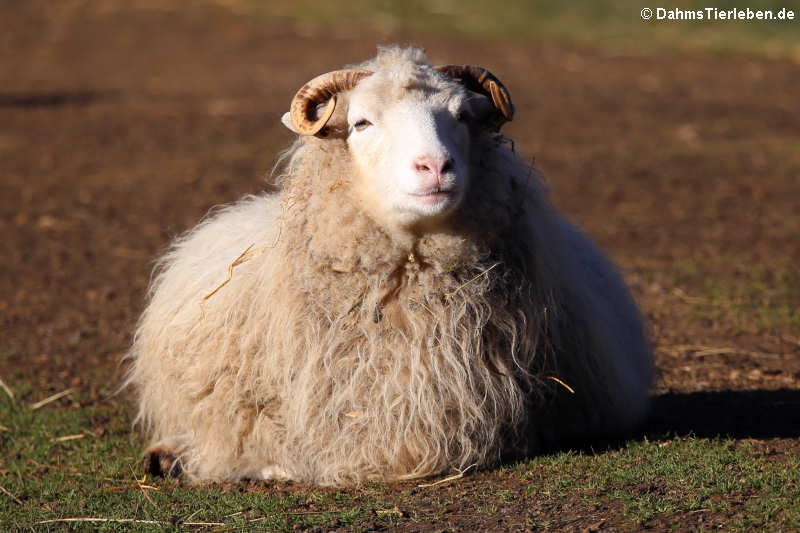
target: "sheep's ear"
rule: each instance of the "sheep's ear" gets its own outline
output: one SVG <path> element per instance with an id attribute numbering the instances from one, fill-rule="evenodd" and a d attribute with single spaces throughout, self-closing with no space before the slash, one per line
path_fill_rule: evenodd
<path id="1" fill-rule="evenodd" d="M 475 122 L 493 131 L 499 131 L 500 127 L 505 121 L 502 115 L 493 104 L 491 100 L 484 96 L 475 95 L 475 97 L 469 100 L 470 108 L 472 112 Z"/>
<path id="2" fill-rule="evenodd" d="M 292 120 L 289 112 L 287 112 L 282 115 L 281 121 L 284 126 L 293 132 L 299 135 L 302 133 L 297 130 Z"/>

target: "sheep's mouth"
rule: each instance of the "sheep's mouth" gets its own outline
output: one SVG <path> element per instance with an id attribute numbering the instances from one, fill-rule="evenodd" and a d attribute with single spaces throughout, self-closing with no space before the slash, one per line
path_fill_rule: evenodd
<path id="1" fill-rule="evenodd" d="M 429 190 L 408 194 L 417 201 L 428 204 L 437 204 L 454 199 L 458 196 L 459 190 L 456 188 L 444 188 L 438 187 Z"/>

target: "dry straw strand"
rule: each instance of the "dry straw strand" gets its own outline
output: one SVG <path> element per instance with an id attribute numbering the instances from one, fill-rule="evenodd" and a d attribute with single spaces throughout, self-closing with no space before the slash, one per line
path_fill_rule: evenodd
<path id="1" fill-rule="evenodd" d="M 472 278 L 461 285 L 451 292 L 447 293 L 446 296 L 447 298 L 451 298 L 465 287 L 472 283 L 480 277 L 486 274 L 493 269 L 501 263 L 495 263 Z"/>
<path id="2" fill-rule="evenodd" d="M 8 396 L 11 399 L 12 403 L 15 403 L 15 397 L 13 391 L 8 387 L 4 381 L 0 377 L 0 386 Z"/>
<path id="3" fill-rule="evenodd" d="M 141 480 L 136 477 L 132 467 L 128 465 L 134 477 L 134 483 L 115 487 L 110 487 L 108 490 L 115 492 L 121 491 L 129 489 L 134 489 L 138 488 L 143 490 L 161 490 L 157 487 L 152 485 L 145 484 L 147 477 L 145 474 Z M 121 480 L 110 478 L 103 478 L 107 481 L 118 482 L 123 482 L 126 480 Z M 197 512 L 187 517 L 187 520 L 193 517 Z"/>
<path id="4" fill-rule="evenodd" d="M 4 487 L 0 486 L 0 491 L 7 495 L 9 497 L 16 503 L 19 505 L 23 505 L 23 502 L 20 500 L 6 489 Z"/>
<path id="5" fill-rule="evenodd" d="M 74 389 L 70 388 L 65 390 L 58 393 L 52 395 L 40 401 L 30 405 L 30 410 L 36 410 L 48 404 L 56 401 L 74 392 Z"/>
<path id="6" fill-rule="evenodd" d="M 467 471 L 476 466 L 476 464 L 472 464 L 455 474 L 442 479 L 435 482 L 416 485 L 420 488 L 424 488 L 437 486 L 448 482 L 463 478 Z"/>
<path id="7" fill-rule="evenodd" d="M 562 386 L 571 393 L 574 394 L 575 390 L 563 381 L 560 379 L 554 376 L 545 376 L 550 380 L 554 381 Z"/>
<path id="8" fill-rule="evenodd" d="M 229 283 L 233 278 L 233 269 L 242 264 L 263 253 L 265 249 L 261 248 L 253 250 L 253 246 L 257 243 L 253 243 L 233 261 L 228 267 L 228 277 L 212 291 L 204 296 L 203 297 L 204 302 L 219 292 L 220 289 Z"/>
<path id="9" fill-rule="evenodd" d="M 752 351 L 731 347 L 717 347 L 687 344 L 687 345 L 662 346 L 655 349 L 670 356 L 677 356 L 685 353 L 697 357 L 734 354 L 743 355 L 754 357 L 782 357 L 783 354 L 766 352 Z"/>
<path id="10" fill-rule="evenodd" d="M 162 525 L 172 525 L 172 522 L 152 520 L 145 520 L 126 518 L 113 518 L 91 517 L 75 517 L 71 518 L 64 518 L 54 519 L 36 522 L 34 525 L 40 525 L 58 523 L 77 523 L 81 522 L 98 523 L 126 523 L 139 524 Z M 227 524 L 220 522 L 182 522 L 181 525 L 188 526 L 224 526 Z"/>
<path id="11" fill-rule="evenodd" d="M 252 258 L 252 255 L 247 255 L 256 243 L 253 243 L 230 264 L 228 268 L 227 278 L 211 292 L 205 296 L 204 295 L 203 302 L 209 299 L 230 282 L 233 276 L 234 268 L 247 261 Z"/>
<path id="12" fill-rule="evenodd" d="M 144 475 L 141 480 L 137 478 L 132 466 L 128 465 L 134 480 L 139 489 L 141 490 L 142 494 L 154 508 L 158 509 L 158 507 L 155 503 L 147 493 L 145 489 L 154 490 L 159 490 L 158 488 L 151 485 L 143 485 L 146 481 L 148 475 Z"/>
<path id="13" fill-rule="evenodd" d="M 67 435 L 59 437 L 51 438 L 50 441 L 53 442 L 63 442 L 81 439 L 82 439 L 86 436 L 83 434 L 73 434 L 71 435 Z"/>
<path id="14" fill-rule="evenodd" d="M 113 492 L 120 492 L 131 489 L 136 489 L 157 490 L 155 491 L 161 490 L 157 487 L 152 485 L 136 484 L 131 484 L 122 486 L 115 487 L 111 487 L 107 488 L 108 491 Z"/>

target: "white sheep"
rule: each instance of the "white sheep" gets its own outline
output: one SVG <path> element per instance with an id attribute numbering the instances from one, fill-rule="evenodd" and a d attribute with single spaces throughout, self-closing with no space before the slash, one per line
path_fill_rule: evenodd
<path id="1" fill-rule="evenodd" d="M 189 480 L 286 479 L 329 485 L 351 484 L 367 479 L 399 480 L 496 463 L 577 436 L 606 435 L 631 428 L 646 414 L 652 377 L 651 355 L 639 313 L 618 273 L 591 242 L 551 207 L 537 173 L 515 155 L 507 139 L 496 132 L 515 112 L 507 90 L 489 71 L 476 67 L 431 67 L 418 49 L 389 47 L 358 67 L 319 76 L 299 90 L 282 122 L 300 136 L 286 154 L 278 193 L 250 196 L 216 211 L 176 242 L 160 261 L 130 353 L 128 382 L 138 391 L 138 421 L 153 441 L 146 454 L 146 467 L 151 473 L 185 474 Z"/>

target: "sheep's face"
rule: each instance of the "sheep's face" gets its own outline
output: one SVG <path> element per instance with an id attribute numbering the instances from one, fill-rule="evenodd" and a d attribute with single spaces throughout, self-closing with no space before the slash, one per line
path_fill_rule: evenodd
<path id="1" fill-rule="evenodd" d="M 418 71 L 416 76 L 398 79 L 397 73 L 378 73 L 364 80 L 351 92 L 347 114 L 347 143 L 357 171 L 357 190 L 366 210 L 382 222 L 394 226 L 427 226 L 440 224 L 459 206 L 469 185 L 469 129 L 466 123 L 470 112 L 465 91 L 458 85 L 429 70 L 425 75 Z"/>

